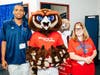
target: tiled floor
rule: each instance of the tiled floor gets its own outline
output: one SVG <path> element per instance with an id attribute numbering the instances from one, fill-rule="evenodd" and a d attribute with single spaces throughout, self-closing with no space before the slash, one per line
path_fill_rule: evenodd
<path id="1" fill-rule="evenodd" d="M 8 72 L 9 71 L 4 70 L 0 70 L 0 75 L 9 75 Z"/>
<path id="2" fill-rule="evenodd" d="M 96 75 L 100 75 L 100 60 L 97 65 L 96 63 Z M 0 69 L 0 75 L 8 75 L 7 71 L 3 70 Z M 33 73 L 33 75 L 34 75 L 34 74 Z"/>

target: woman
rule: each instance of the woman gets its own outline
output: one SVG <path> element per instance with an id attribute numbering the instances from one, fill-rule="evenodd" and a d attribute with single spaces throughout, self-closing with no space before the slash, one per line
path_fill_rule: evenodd
<path id="1" fill-rule="evenodd" d="M 95 46 L 92 40 L 89 36 L 85 27 L 81 22 L 77 22 L 74 27 L 72 35 L 72 37 L 69 42 L 68 50 L 70 57 L 72 61 L 71 60 L 72 64 L 72 75 L 95 75 L 95 66 L 93 60 L 95 57 L 97 53 L 96 50 Z"/>

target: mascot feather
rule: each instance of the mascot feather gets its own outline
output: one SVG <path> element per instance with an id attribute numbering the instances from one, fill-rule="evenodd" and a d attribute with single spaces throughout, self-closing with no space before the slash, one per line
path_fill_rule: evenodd
<path id="1" fill-rule="evenodd" d="M 62 25 L 62 21 L 60 17 L 58 12 L 53 10 L 47 9 L 41 9 L 37 11 L 32 13 L 31 17 L 29 19 L 29 26 L 34 32 L 31 37 L 29 42 L 29 46 L 27 50 L 26 57 L 28 61 L 29 61 L 32 68 L 35 69 L 33 68 L 40 69 L 46 69 L 52 67 L 57 67 L 62 63 L 64 62 L 64 58 L 65 60 L 68 56 L 67 50 L 65 46 L 64 45 L 63 41 L 60 34 L 57 32 L 61 26 Z"/>

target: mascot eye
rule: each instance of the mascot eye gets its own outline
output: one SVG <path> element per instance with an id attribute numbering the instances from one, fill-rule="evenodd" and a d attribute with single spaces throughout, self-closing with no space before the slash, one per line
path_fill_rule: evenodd
<path id="1" fill-rule="evenodd" d="M 36 17 L 37 21 L 41 22 L 40 21 L 44 18 L 42 16 L 38 16 Z"/>
<path id="2" fill-rule="evenodd" d="M 54 15 L 50 15 L 49 17 L 48 15 L 48 19 L 51 21 L 55 20 L 54 19 Z"/>

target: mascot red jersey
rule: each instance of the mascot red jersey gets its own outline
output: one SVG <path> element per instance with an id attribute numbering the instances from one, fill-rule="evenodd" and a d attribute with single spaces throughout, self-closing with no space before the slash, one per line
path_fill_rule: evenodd
<path id="1" fill-rule="evenodd" d="M 31 17 L 29 19 L 29 26 L 34 32 L 31 37 L 30 41 L 29 42 L 29 47 L 27 51 L 27 55 L 26 56 L 28 61 L 29 61 L 32 68 L 32 69 L 36 68 L 38 70 L 37 73 L 39 75 L 58 75 L 58 73 L 59 73 L 57 68 L 58 68 L 61 63 L 63 63 L 68 56 L 68 53 L 67 52 L 60 34 L 57 32 L 62 24 L 62 21 L 58 13 L 58 12 L 52 10 L 46 9 L 42 9 L 37 11 L 33 13 L 32 13 Z M 52 69 L 52 73 L 51 71 Z"/>

